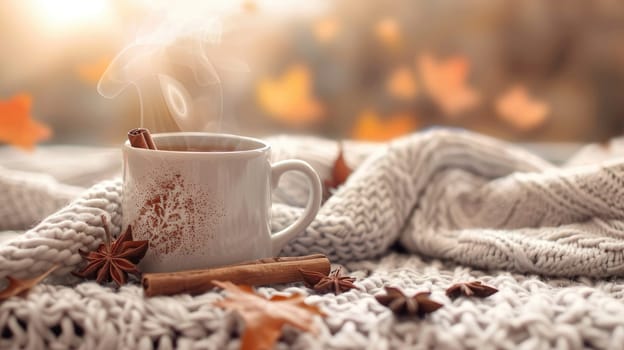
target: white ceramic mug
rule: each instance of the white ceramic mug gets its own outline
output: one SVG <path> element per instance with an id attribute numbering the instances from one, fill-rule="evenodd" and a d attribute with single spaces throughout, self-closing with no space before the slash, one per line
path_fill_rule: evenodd
<path id="1" fill-rule="evenodd" d="M 261 140 L 233 135 L 185 132 L 181 133 L 155 134 L 151 137 L 159 150 L 133 148 L 128 142 L 123 146 L 124 190 L 122 206 L 124 229 L 131 224 L 134 240 L 149 240 L 149 249 L 139 266 L 143 272 L 166 272 L 218 266 L 277 255 L 285 244 L 303 230 L 314 218 L 320 206 L 322 193 L 320 178 L 311 166 L 301 160 L 286 160 L 270 165 L 270 146 Z M 301 171 L 309 180 L 310 196 L 302 216 L 290 226 L 271 235 L 270 226 L 271 192 L 277 185 L 280 177 L 285 171 Z M 210 151 L 198 151 L 207 147 Z"/>

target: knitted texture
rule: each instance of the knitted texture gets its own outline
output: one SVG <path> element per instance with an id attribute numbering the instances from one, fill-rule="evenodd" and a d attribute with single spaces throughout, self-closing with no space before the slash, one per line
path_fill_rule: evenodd
<path id="1" fill-rule="evenodd" d="M 622 276 L 624 240 L 623 168 L 622 161 L 610 160 L 581 167 L 558 168 L 531 154 L 496 140 L 466 132 L 433 131 L 404 138 L 386 145 L 344 144 L 348 163 L 357 169 L 323 206 L 314 222 L 282 251 L 285 256 L 322 252 L 360 277 L 358 290 L 338 296 L 310 296 L 307 301 L 321 304 L 331 315 L 319 324 L 323 332 L 317 337 L 288 330 L 279 345 L 298 348 L 398 348 L 402 346 L 472 348 L 486 344 L 494 348 L 539 347 L 580 348 L 587 346 L 616 348 L 624 343 L 624 307 L 621 280 L 595 281 L 586 278 L 550 280 L 518 273 L 531 273 L 555 277 L 587 276 L 592 277 Z M 12 299 L 0 305 L 0 339 L 17 347 L 93 347 L 182 348 L 236 348 L 240 325 L 234 317 L 209 305 L 220 296 L 214 292 L 195 297 L 184 296 L 144 299 L 138 286 L 125 286 L 118 292 L 88 282 L 76 286 L 40 285 L 25 299 Z M 77 251 L 95 249 L 104 236 L 99 217 L 103 213 L 110 215 L 114 235 L 120 231 L 121 180 L 100 183 L 20 237 L 0 246 L 0 275 L 26 276 L 41 272 L 54 263 L 61 266 L 56 275 L 63 276 L 82 263 Z M 372 297 L 386 284 L 398 286 L 409 292 L 428 290 L 446 306 L 423 321 L 396 319 Z M 273 160 L 299 158 L 310 162 L 326 178 L 336 156 L 337 144 L 324 140 L 282 137 L 269 140 L 274 145 Z M 301 177 L 287 173 L 274 196 L 273 229 L 281 229 L 299 217 L 306 198 L 306 186 Z M 0 174 L 0 186 L 5 186 L 17 213 L 22 208 L 40 213 L 38 206 L 54 207 L 67 198 L 63 186 L 45 186 L 44 197 L 35 191 L 18 192 Z M 496 286 L 502 291 L 487 300 L 447 300 L 442 291 L 451 284 L 475 277 Z M 35 214 L 16 220 L 4 228 L 24 228 Z M 389 247 L 398 242 L 414 256 L 389 253 Z M 284 292 L 306 292 L 300 287 L 285 287 Z M 418 255 L 444 259 L 444 263 L 437 260 L 422 260 Z M 489 274 L 471 268 L 491 269 Z M 28 180 L 32 189 L 39 183 Z"/>
<path id="2" fill-rule="evenodd" d="M 51 177 L 47 175 L 5 169 L 0 166 L 0 193 L 5 204 L 0 209 L 0 230 L 4 230 L 15 229 L 34 224 L 39 220 L 44 217 L 51 214 L 60 207 L 67 204 L 72 199 L 76 197 L 82 190 L 81 188 L 61 184 Z"/>
<path id="3" fill-rule="evenodd" d="M 379 260 L 348 263 L 345 268 L 360 279 L 355 283 L 359 288 L 337 296 L 330 294 L 319 296 L 304 288 L 283 286 L 279 293 L 307 293 L 306 302 L 319 305 L 330 316 L 317 322 L 320 332 L 318 336 L 302 333 L 287 327 L 276 348 L 281 349 L 452 349 L 582 349 L 587 348 L 620 349 L 624 348 L 624 280 L 597 281 L 586 278 L 576 280 L 543 278 L 498 271 L 484 272 L 437 260 L 424 260 L 418 256 L 389 253 Z M 12 298 L 0 305 L 0 348 L 57 349 L 239 349 L 239 337 L 243 327 L 235 315 L 210 306 L 221 297 L 216 291 L 193 297 L 184 295 L 143 299 L 141 288 L 135 285 L 124 286 L 118 291 L 89 282 L 72 287 L 44 284 L 36 286 L 25 299 Z M 386 284 L 402 288 L 408 293 L 431 290 L 433 299 L 445 305 L 422 320 L 397 318 L 374 299 L 374 294 L 382 294 Z M 498 288 L 499 292 L 486 299 L 461 298 L 451 301 L 443 293 L 453 282 L 479 279 Z M 259 288 L 260 293 L 269 295 L 278 292 L 272 288 Z"/>
<path id="4" fill-rule="evenodd" d="M 560 169 L 528 153 L 492 139 L 465 132 L 433 131 L 399 140 L 368 157 L 348 180 L 321 209 L 317 218 L 305 232 L 284 249 L 284 253 L 290 255 L 322 251 L 334 261 L 341 262 L 374 257 L 383 253 L 398 239 L 410 251 L 434 257 L 450 259 L 475 267 L 494 269 L 498 268 L 554 276 L 606 276 L 621 275 L 624 270 L 624 220 L 624 203 L 620 199 L 624 191 L 624 163 L 620 161 L 606 161 L 597 165 Z M 275 223 L 288 224 L 298 213 L 297 209 L 278 211 Z M 306 198 L 296 191 L 304 187 L 291 184 L 289 198 Z"/>

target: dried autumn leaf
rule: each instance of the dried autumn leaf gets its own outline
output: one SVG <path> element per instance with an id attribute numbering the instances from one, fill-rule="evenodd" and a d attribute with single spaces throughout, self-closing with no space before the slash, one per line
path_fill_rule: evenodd
<path id="1" fill-rule="evenodd" d="M 58 265 L 53 265 L 52 267 L 40 275 L 36 277 L 28 279 L 19 279 L 8 276 L 6 277 L 8 281 L 8 286 L 0 292 L 0 302 L 14 296 L 25 296 L 30 290 L 33 287 L 50 275 L 52 272 L 58 268 Z"/>
<path id="2" fill-rule="evenodd" d="M 112 280 L 119 286 L 125 284 L 129 273 L 139 277 L 141 274 L 136 265 L 143 258 L 147 251 L 149 242 L 147 240 L 133 241 L 131 228 L 129 225 L 126 230 L 117 240 L 112 241 L 105 214 L 101 218 L 106 236 L 106 242 L 101 244 L 95 251 L 89 252 L 80 251 L 80 255 L 88 262 L 86 266 L 73 274 L 79 277 L 91 279 L 95 278 L 98 283 L 106 283 Z"/>
<path id="3" fill-rule="evenodd" d="M 479 93 L 468 85 L 468 76 L 470 69 L 470 63 L 466 57 L 460 56 L 453 57 L 443 60 L 439 60 L 428 54 L 422 54 L 417 61 L 418 67 L 421 75 L 424 88 L 433 101 L 437 104 L 448 117 L 455 117 L 465 111 L 476 106 L 480 101 L 480 97 Z"/>
<path id="4" fill-rule="evenodd" d="M 409 67 L 399 67 L 392 72 L 386 83 L 386 88 L 389 94 L 394 97 L 398 99 L 408 100 L 414 98 L 418 92 L 416 83 L 413 72 L 411 71 Z"/>
<path id="5" fill-rule="evenodd" d="M 331 178 L 332 187 L 337 187 L 344 183 L 353 171 L 346 163 L 344 155 L 343 147 L 341 143 L 339 147 L 339 152 L 334 164 L 332 171 L 332 180 Z"/>
<path id="6" fill-rule="evenodd" d="M 314 327 L 314 316 L 325 316 L 317 306 L 309 305 L 304 302 L 304 295 L 297 295 L 283 296 L 275 295 L 268 299 L 254 293 L 253 289 L 248 286 L 235 285 L 231 282 L 213 281 L 213 284 L 225 290 L 228 296 L 214 304 L 219 307 L 236 311 L 246 324 L 242 338 L 241 350 L 272 349 L 282 332 L 282 327 L 287 324 L 301 330 L 315 334 L 319 331 Z"/>
<path id="7" fill-rule="evenodd" d="M 5 142 L 14 146 L 27 150 L 32 150 L 37 142 L 47 139 L 51 136 L 51 130 L 43 124 L 32 120 L 31 111 L 32 99 L 30 95 L 24 94 L 19 94 L 5 101 L 0 101 L 0 142 Z"/>
<path id="8" fill-rule="evenodd" d="M 478 297 L 483 298 L 487 297 L 498 292 L 497 288 L 484 284 L 479 281 L 473 281 L 471 282 L 465 282 L 457 283 L 447 288 L 446 293 L 450 298 L 456 298 L 461 295 L 468 296 L 474 296 Z"/>
<path id="9" fill-rule="evenodd" d="M 331 174 L 331 178 L 324 181 L 324 193 L 323 195 L 325 201 L 331 196 L 331 190 L 337 188 L 344 183 L 353 171 L 346 163 L 344 158 L 343 147 L 340 143 L 338 155 L 334 163 Z"/>
<path id="10" fill-rule="evenodd" d="M 324 293 L 332 292 L 337 295 L 352 289 L 358 289 L 353 283 L 356 279 L 353 277 L 341 275 L 341 268 L 337 268 L 328 275 L 318 272 L 301 269 L 299 270 L 305 283 L 306 287 L 310 288 L 317 292 Z"/>
<path id="11" fill-rule="evenodd" d="M 301 64 L 293 66 L 286 70 L 282 76 L 275 79 L 262 79 L 257 86 L 256 95 L 259 106 L 272 118 L 292 127 L 300 127 L 309 125 L 319 121 L 323 118 L 324 112 L 321 103 L 313 96 L 312 85 L 312 77 L 308 67 Z"/>
<path id="12" fill-rule="evenodd" d="M 497 99 L 495 107 L 499 117 L 517 129 L 523 131 L 529 131 L 541 125 L 545 122 L 550 110 L 549 106 L 545 103 L 531 97 L 527 91 L 526 87 L 518 85 L 511 88 L 507 92 Z"/>
<path id="13" fill-rule="evenodd" d="M 377 39 L 383 44 L 388 47 L 396 48 L 400 45 L 401 41 L 401 34 L 399 24 L 395 18 L 386 17 L 379 20 L 375 25 L 374 29 L 374 33 Z"/>
<path id="14" fill-rule="evenodd" d="M 381 119 L 378 114 L 370 110 L 364 110 L 358 117 L 352 133 L 353 139 L 372 141 L 385 141 L 411 133 L 418 128 L 419 124 L 418 119 L 414 116 L 408 113 L 401 113 L 392 115 L 387 118 Z"/>
<path id="15" fill-rule="evenodd" d="M 412 296 L 408 296 L 399 289 L 398 288 L 385 286 L 386 295 L 379 295 L 375 296 L 376 300 L 381 304 L 391 309 L 396 314 L 402 316 L 408 316 L 417 315 L 422 318 L 426 314 L 431 313 L 442 307 L 443 305 L 434 301 L 429 298 L 431 292 L 423 292 L 417 293 Z"/>
<path id="16" fill-rule="evenodd" d="M 327 17 L 319 20 L 315 23 L 313 29 L 314 35 L 317 41 L 321 43 L 326 43 L 330 42 L 335 39 L 340 29 L 340 22 L 336 18 L 332 17 Z"/>
<path id="17" fill-rule="evenodd" d="M 108 56 L 104 56 L 95 61 L 82 64 L 76 67 L 76 72 L 79 77 L 85 82 L 93 84 L 97 84 L 104 73 L 112 61 L 112 59 Z"/>

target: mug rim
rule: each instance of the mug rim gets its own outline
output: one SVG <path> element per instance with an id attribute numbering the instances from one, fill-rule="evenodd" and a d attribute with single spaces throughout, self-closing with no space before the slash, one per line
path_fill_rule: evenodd
<path id="1" fill-rule="evenodd" d="M 154 150 L 142 148 L 132 147 L 129 140 L 126 140 L 123 145 L 125 149 L 138 152 L 146 152 L 162 154 L 180 155 L 184 154 L 188 155 L 190 154 L 195 155 L 199 154 L 220 156 L 227 155 L 247 155 L 260 153 L 268 151 L 270 149 L 270 145 L 265 141 L 252 137 L 226 133 L 200 132 L 169 132 L 165 133 L 155 133 L 151 134 L 153 139 L 164 138 L 178 136 L 190 136 L 194 137 L 199 136 L 204 136 L 229 139 L 242 140 L 257 143 L 261 145 L 260 147 L 249 149 L 229 151 L 212 151 L 208 152 L 196 151 L 185 151 L 163 150 L 158 149 Z"/>

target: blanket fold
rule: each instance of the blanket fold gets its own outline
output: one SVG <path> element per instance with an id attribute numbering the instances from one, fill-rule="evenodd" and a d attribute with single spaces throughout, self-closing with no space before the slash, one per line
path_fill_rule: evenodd
<path id="1" fill-rule="evenodd" d="M 471 133 L 446 130 L 415 134 L 385 145 L 343 142 L 347 163 L 356 170 L 322 207 L 315 221 L 281 252 L 286 255 L 324 252 L 347 273 L 357 278 L 356 288 L 340 295 L 319 295 L 299 285 L 260 287 L 260 294 L 305 293 L 307 303 L 318 304 L 329 316 L 318 321 L 319 335 L 306 334 L 287 327 L 275 348 L 310 349 L 484 349 L 580 349 L 591 348 L 620 349 L 624 343 L 624 282 L 623 275 L 624 217 L 621 199 L 623 160 L 602 158 L 591 163 L 596 153 L 584 151 L 572 161 L 579 166 L 557 167 L 513 145 Z M 214 290 L 200 295 L 145 298 L 139 285 L 131 284 L 115 289 L 89 281 L 77 284 L 45 283 L 35 286 L 25 298 L 12 298 L 0 303 L 0 348 L 33 349 L 53 348 L 64 349 L 238 349 L 242 324 L 235 316 L 212 305 L 222 295 Z M 28 230 L 20 236 L 0 245 L 0 276 L 24 277 L 38 273 L 55 263 L 62 267 L 55 274 L 65 276 L 83 262 L 77 251 L 94 249 L 104 237 L 100 214 L 109 215 L 113 235 L 120 233 L 122 186 L 120 178 L 101 182 L 85 190 L 65 185 L 49 177 L 32 177 L 25 173 L 0 168 L 0 229 Z M 336 142 L 314 138 L 276 137 L 268 140 L 273 146 L 272 161 L 296 157 L 308 161 L 326 179 L 339 149 Z M 307 197 L 305 179 L 296 173 L 285 173 L 275 193 L 271 224 L 274 231 L 291 224 L 301 213 Z M 388 286 L 399 287 L 408 294 L 427 290 L 443 307 L 424 319 L 396 317 L 374 298 Z M 465 298 L 449 299 L 444 292 L 452 283 L 480 280 L 500 290 L 486 299 Z M 400 254 L 388 248 L 398 241 L 408 252 Z"/>
<path id="2" fill-rule="evenodd" d="M 464 131 L 436 130 L 417 134 L 383 145 L 345 145 L 347 154 L 356 154 L 355 171 L 322 207 L 317 217 L 309 227 L 283 249 L 283 255 L 327 254 L 333 262 L 344 263 L 381 256 L 397 240 L 411 252 L 433 257 L 448 259 L 477 268 L 502 269 L 552 276 L 610 276 L 623 274 L 624 266 L 624 202 L 620 201 L 624 178 L 624 162 L 613 160 L 577 167 L 559 168 L 530 153 L 498 140 Z M 49 264 L 56 263 L 64 267 L 57 273 L 66 273 L 80 262 L 78 250 L 94 249 L 103 237 L 98 217 L 102 213 L 110 214 L 114 233 L 120 230 L 121 179 L 101 182 L 84 193 L 70 205 L 48 217 L 24 235 L 0 247 L 0 276 L 32 274 L 46 269 Z M 279 137 L 268 141 L 273 144 L 273 161 L 288 158 L 308 160 L 323 176 L 329 173 L 337 152 L 336 144 L 328 141 Z M 307 194 L 305 184 L 297 174 L 288 174 L 275 195 L 272 223 L 273 230 L 278 230 L 293 222 L 299 215 Z M 19 206 L 50 209 L 72 194 L 75 188 L 45 185 L 45 196 L 34 191 L 37 187 L 31 184 L 28 191 L 8 191 L 7 195 Z M 0 178 L 0 185 L 9 186 L 5 176 Z"/>

